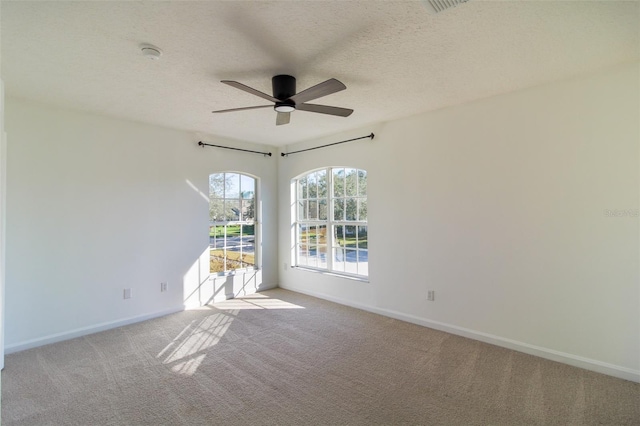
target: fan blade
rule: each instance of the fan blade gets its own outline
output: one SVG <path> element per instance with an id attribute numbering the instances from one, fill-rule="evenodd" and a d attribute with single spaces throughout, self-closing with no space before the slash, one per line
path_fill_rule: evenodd
<path id="1" fill-rule="evenodd" d="M 238 111 L 254 109 L 265 108 L 273 108 L 273 105 L 263 105 L 261 106 L 257 106 L 245 107 L 229 109 L 212 111 L 212 113 L 222 113 Z"/>
<path id="2" fill-rule="evenodd" d="M 235 81 L 224 80 L 220 82 L 244 91 L 260 97 L 264 99 L 268 100 L 272 102 L 279 102 L 279 100 L 269 95 L 264 93 L 245 85 Z"/>
<path id="3" fill-rule="evenodd" d="M 276 125 L 281 125 L 288 124 L 290 121 L 290 113 L 288 112 L 278 112 L 277 115 Z"/>
<path id="4" fill-rule="evenodd" d="M 296 94 L 289 99 L 296 104 L 299 104 L 325 96 L 346 89 L 346 86 L 338 80 L 332 78 L 302 91 Z"/>
<path id="5" fill-rule="evenodd" d="M 352 114 L 354 110 L 350 109 L 343 108 L 330 106 L 311 104 L 300 104 L 296 106 L 296 110 L 319 113 L 338 116 L 347 117 Z"/>

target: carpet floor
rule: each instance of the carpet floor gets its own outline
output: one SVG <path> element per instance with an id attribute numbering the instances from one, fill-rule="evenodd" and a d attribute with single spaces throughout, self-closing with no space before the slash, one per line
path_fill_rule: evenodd
<path id="1" fill-rule="evenodd" d="M 9 355 L 2 376 L 2 424 L 7 425 L 415 425 L 640 425 L 640 384 L 630 382 L 321 300 L 289 291 L 277 289 Z"/>

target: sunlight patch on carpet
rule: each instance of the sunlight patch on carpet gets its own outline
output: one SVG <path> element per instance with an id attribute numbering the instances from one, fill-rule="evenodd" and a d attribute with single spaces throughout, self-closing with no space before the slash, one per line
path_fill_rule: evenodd
<path id="1" fill-rule="evenodd" d="M 304 307 L 288 302 L 273 298 L 256 298 L 242 297 L 244 298 L 232 299 L 215 303 L 215 308 L 222 310 L 236 310 L 259 309 L 305 309 Z"/>
<path id="2" fill-rule="evenodd" d="M 193 375 L 206 356 L 206 351 L 217 344 L 224 335 L 233 321 L 234 318 L 227 313 L 217 313 L 208 316 L 196 323 L 195 321 L 190 324 L 181 331 L 176 338 L 157 355 L 157 358 L 165 357 L 162 364 L 173 364 L 171 370 L 176 373 L 189 376 Z M 237 315 L 237 312 L 228 312 L 233 315 Z"/>

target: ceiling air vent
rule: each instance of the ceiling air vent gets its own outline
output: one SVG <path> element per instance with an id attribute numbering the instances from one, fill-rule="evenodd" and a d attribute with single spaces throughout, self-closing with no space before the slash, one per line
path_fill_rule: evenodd
<path id="1" fill-rule="evenodd" d="M 470 0 L 422 0 L 430 14 L 434 14 L 439 13 L 447 9 L 452 8 Z"/>

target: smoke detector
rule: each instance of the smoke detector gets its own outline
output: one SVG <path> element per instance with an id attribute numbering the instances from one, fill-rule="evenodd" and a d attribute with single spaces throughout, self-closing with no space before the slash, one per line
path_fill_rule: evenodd
<path id="1" fill-rule="evenodd" d="M 425 5 L 427 9 L 430 14 L 434 14 L 439 13 L 447 9 L 455 7 L 461 4 L 465 3 L 470 0 L 423 0 L 423 4 Z"/>
<path id="2" fill-rule="evenodd" d="M 162 51 L 158 48 L 152 45 L 146 44 L 144 44 L 140 46 L 143 56 L 153 60 L 155 60 L 159 59 L 162 54 Z"/>

